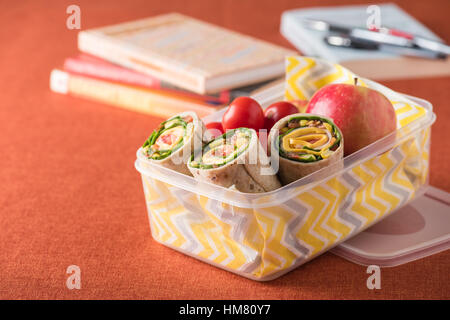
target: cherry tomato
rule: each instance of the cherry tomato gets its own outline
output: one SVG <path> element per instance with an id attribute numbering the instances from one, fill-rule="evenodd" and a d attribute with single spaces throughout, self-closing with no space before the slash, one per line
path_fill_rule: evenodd
<path id="1" fill-rule="evenodd" d="M 205 125 L 212 139 L 214 139 L 224 133 L 224 131 L 220 122 L 211 122 Z"/>
<path id="2" fill-rule="evenodd" d="M 222 125 L 224 130 L 234 129 L 242 127 L 251 128 L 257 131 L 264 127 L 264 113 L 261 107 L 258 102 L 251 98 L 247 97 L 238 97 L 232 102 L 228 108 L 223 116 L 222 121 Z"/>
<path id="3" fill-rule="evenodd" d="M 277 121 L 286 116 L 297 113 L 299 112 L 296 106 L 289 102 L 283 101 L 273 103 L 273 104 L 266 108 L 264 112 L 265 118 L 264 127 L 268 132 Z"/>
<path id="4" fill-rule="evenodd" d="M 298 108 L 298 112 L 303 113 L 307 112 L 306 111 L 307 106 L 309 101 L 307 100 L 291 100 L 293 101 L 288 101 L 297 107 Z"/>

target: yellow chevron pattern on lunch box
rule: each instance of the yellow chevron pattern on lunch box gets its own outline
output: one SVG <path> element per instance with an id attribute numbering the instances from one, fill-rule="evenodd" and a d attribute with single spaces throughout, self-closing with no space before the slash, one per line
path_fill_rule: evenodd
<path id="1" fill-rule="evenodd" d="M 358 78 L 358 85 L 369 87 L 377 86 L 373 88 L 384 94 L 392 103 L 396 112 L 397 118 L 397 127 L 401 128 L 415 120 L 425 115 L 426 110 L 410 101 L 392 90 L 378 84 L 369 85 L 367 80 L 356 75 L 347 69 L 338 64 L 334 64 L 326 61 L 314 58 L 299 56 L 286 57 L 286 69 L 285 98 L 288 100 L 309 100 L 316 91 L 327 84 L 336 83 L 344 83 L 353 84 L 355 78 Z"/>
<path id="2" fill-rule="evenodd" d="M 272 278 L 308 261 L 368 227 L 412 199 L 426 178 L 427 166 L 423 166 L 428 158 L 429 128 L 420 131 L 417 135 L 388 151 L 366 161 L 299 194 L 281 205 L 251 209 L 234 206 L 187 191 L 144 175 L 142 176 L 150 223 L 153 237 L 161 243 L 215 265 L 253 279 L 264 280 Z"/>
<path id="3" fill-rule="evenodd" d="M 254 280 L 271 280 L 310 260 L 367 228 L 411 200 L 427 182 L 428 176 L 430 137 L 430 125 L 419 130 L 411 132 L 388 150 L 356 163 L 319 182 L 289 190 L 289 199 L 275 205 L 270 201 L 249 208 L 245 208 L 210 198 L 159 180 L 141 171 L 143 185 L 152 235 L 160 243 L 211 264 Z M 310 58 L 298 57 L 288 57 L 286 68 L 286 98 L 291 99 L 307 99 L 319 88 L 331 82 L 352 82 L 355 75 L 341 66 Z M 396 110 L 398 127 L 402 128 L 413 121 L 426 114 L 426 110 L 401 95 L 363 78 L 359 83 L 368 86 L 375 86 L 391 100 Z"/>

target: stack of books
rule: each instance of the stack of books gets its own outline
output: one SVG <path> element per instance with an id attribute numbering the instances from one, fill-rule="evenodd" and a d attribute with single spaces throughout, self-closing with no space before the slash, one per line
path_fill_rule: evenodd
<path id="1" fill-rule="evenodd" d="M 50 88 L 55 92 L 77 96 L 144 113 L 165 117 L 187 110 L 196 111 L 200 117 L 207 115 L 228 104 L 231 99 L 240 95 L 247 95 L 261 84 L 284 75 L 284 58 L 296 53 L 281 47 L 176 13 L 172 13 L 140 20 L 80 32 L 78 36 L 78 47 L 81 53 L 64 61 L 62 68 L 52 70 L 50 77 Z"/>

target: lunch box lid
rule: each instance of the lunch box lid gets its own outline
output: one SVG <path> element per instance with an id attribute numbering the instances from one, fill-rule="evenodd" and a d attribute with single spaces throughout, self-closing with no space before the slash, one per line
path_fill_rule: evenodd
<path id="1" fill-rule="evenodd" d="M 331 250 L 335 254 L 352 262 L 363 265 L 377 265 L 381 267 L 392 267 L 400 265 L 444 251 L 450 248 L 450 193 L 441 190 L 428 185 L 422 195 L 418 196 L 407 205 L 400 208 L 381 221 Z"/>

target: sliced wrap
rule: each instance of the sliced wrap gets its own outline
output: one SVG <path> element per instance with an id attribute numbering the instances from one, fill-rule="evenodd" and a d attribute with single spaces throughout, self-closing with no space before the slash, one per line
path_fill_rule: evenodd
<path id="1" fill-rule="evenodd" d="M 246 128 L 238 128 L 227 132 L 204 146 L 203 151 L 192 155 L 188 168 L 196 179 L 216 184 L 227 188 L 234 185 L 236 189 L 242 192 L 253 193 L 271 191 L 281 187 L 275 173 L 270 167 L 268 158 L 261 146 L 255 130 Z"/>
<path id="2" fill-rule="evenodd" d="M 200 120 L 195 112 L 183 112 L 161 123 L 158 128 L 153 132 L 143 145 L 142 149 L 146 157 L 153 162 L 184 174 L 191 175 L 187 167 L 187 163 L 196 148 L 201 149 L 202 145 L 202 135 L 206 131 L 204 123 Z"/>
<path id="3" fill-rule="evenodd" d="M 314 172 L 322 168 L 338 162 L 342 164 L 343 152 L 343 136 L 341 132 L 331 119 L 321 116 L 313 114 L 304 114 L 300 113 L 287 116 L 279 120 L 273 127 L 270 132 L 268 140 L 271 149 L 279 152 L 279 166 L 278 177 L 283 185 L 288 184 Z M 328 175 L 331 173 L 327 171 L 323 175 Z"/>

